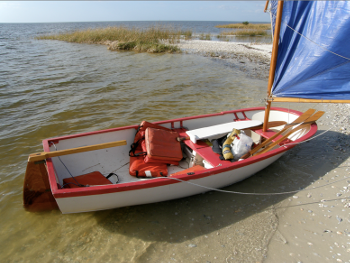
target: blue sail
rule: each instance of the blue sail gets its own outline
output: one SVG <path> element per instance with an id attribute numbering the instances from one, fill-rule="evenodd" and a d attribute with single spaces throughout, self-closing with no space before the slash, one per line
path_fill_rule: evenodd
<path id="1" fill-rule="evenodd" d="M 278 97 L 288 97 L 318 99 L 350 100 L 350 2 L 344 1 L 285 1 L 284 3 L 279 43 L 277 63 L 272 91 L 273 96 Z M 276 4 L 274 3 L 271 10 L 273 19 L 275 19 L 276 9 Z"/>

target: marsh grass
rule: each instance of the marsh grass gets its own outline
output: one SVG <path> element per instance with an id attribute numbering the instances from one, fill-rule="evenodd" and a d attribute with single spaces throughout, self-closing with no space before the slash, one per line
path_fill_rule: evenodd
<path id="1" fill-rule="evenodd" d="M 239 23 L 241 24 L 236 24 L 218 25 L 214 27 L 221 28 L 227 28 L 242 29 L 246 29 L 263 30 L 267 30 L 271 29 L 271 25 L 269 24 L 247 24 Z"/>
<path id="2" fill-rule="evenodd" d="M 184 30 L 186 31 L 181 31 L 181 35 L 183 35 L 187 40 L 192 38 L 192 31 L 190 30 Z"/>
<path id="3" fill-rule="evenodd" d="M 199 39 L 202 40 L 211 40 L 211 36 L 208 32 L 207 34 L 202 33 L 201 35 L 200 33 Z"/>
<path id="4" fill-rule="evenodd" d="M 192 31 L 183 31 L 169 28 L 153 27 L 146 29 L 141 29 L 121 27 L 108 27 L 106 28 L 102 28 L 82 30 L 65 33 L 54 35 L 46 35 L 37 37 L 37 39 L 42 39 L 57 40 L 76 43 L 99 44 L 104 44 L 109 45 L 108 50 L 134 50 L 140 52 L 160 53 L 161 52 L 178 52 L 181 50 L 173 44 L 178 43 L 181 37 L 187 38 L 192 36 Z"/>
<path id="5" fill-rule="evenodd" d="M 220 35 L 224 36 L 228 35 L 245 36 L 265 36 L 267 35 L 267 31 L 265 30 L 234 30 L 236 31 L 231 31 L 221 32 Z"/>

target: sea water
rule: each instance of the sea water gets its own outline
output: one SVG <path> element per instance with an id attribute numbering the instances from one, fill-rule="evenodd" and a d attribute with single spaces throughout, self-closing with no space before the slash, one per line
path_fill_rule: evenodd
<path id="1" fill-rule="evenodd" d="M 0 212 L 0 262 L 230 262 L 234 261 L 255 262 L 261 260 L 265 254 L 268 242 L 277 225 L 277 218 L 271 207 L 283 198 L 243 196 L 212 192 L 172 201 L 104 211 L 67 215 L 63 215 L 58 211 L 39 213 L 27 213 L 22 206 L 22 187 L 28 154 L 42 151 L 41 141 L 46 138 L 137 124 L 144 120 L 156 121 L 263 105 L 260 99 L 266 95 L 267 78 L 256 78 L 240 65 L 216 58 L 204 57 L 191 54 L 156 54 L 108 51 L 106 46 L 70 43 L 47 40 L 36 40 L 35 36 L 87 28 L 121 25 L 132 27 L 147 27 L 153 22 L 106 22 L 95 23 L 0 24 Z M 282 167 L 277 163 L 253 177 L 226 189 L 247 192 L 274 190 L 283 184 L 284 177 L 271 176 Z M 173 22 L 174 26 L 200 33 L 210 32 L 214 35 L 220 31 L 213 26 L 229 22 Z"/>

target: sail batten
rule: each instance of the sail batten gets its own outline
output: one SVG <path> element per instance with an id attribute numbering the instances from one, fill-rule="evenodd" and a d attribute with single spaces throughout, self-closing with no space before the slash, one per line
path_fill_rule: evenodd
<path id="1" fill-rule="evenodd" d="M 273 102 L 279 97 L 311 99 L 316 100 L 350 100 L 350 49 L 347 44 L 349 40 L 350 32 L 350 3 L 343 1 L 286 1 L 284 4 L 280 34 L 278 55 L 273 87 L 272 88 Z M 273 3 L 270 11 L 274 14 Z"/>

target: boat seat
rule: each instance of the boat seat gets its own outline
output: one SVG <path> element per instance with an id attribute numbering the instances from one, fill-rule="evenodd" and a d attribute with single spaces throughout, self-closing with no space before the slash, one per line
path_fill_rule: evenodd
<path id="1" fill-rule="evenodd" d="M 220 124 L 201 128 L 187 131 L 186 132 L 192 142 L 195 143 L 199 140 L 206 139 L 216 139 L 221 137 L 229 133 L 234 129 L 241 130 L 257 126 L 262 125 L 262 122 L 257 120 L 245 120 L 243 121 L 238 121 Z"/>
<path id="2" fill-rule="evenodd" d="M 96 185 L 103 185 L 112 184 L 112 182 L 104 176 L 98 171 L 97 171 L 86 174 L 77 176 L 75 176 L 74 179 L 72 177 L 63 179 L 63 182 L 64 188 L 77 188 L 82 187 L 77 184 L 93 186 Z"/>
<path id="3" fill-rule="evenodd" d="M 201 140 L 196 141 L 196 143 L 194 143 L 190 140 L 184 140 L 184 142 L 187 146 L 198 154 L 206 161 L 214 167 L 219 166 L 217 165 L 223 166 L 227 166 L 231 164 L 231 162 L 227 161 L 220 160 L 220 155 L 214 152 L 211 147 L 205 141 Z M 177 131 L 180 137 L 187 137 L 187 130 L 184 128 L 178 128 L 173 130 Z"/>
<path id="4" fill-rule="evenodd" d="M 203 140 L 196 140 L 196 143 L 194 143 L 190 140 L 184 140 L 184 142 L 187 146 L 198 154 L 206 161 L 212 165 L 214 167 L 219 166 L 217 165 L 224 166 L 224 167 L 233 164 L 229 161 L 225 161 L 220 159 L 220 155 L 214 152 L 210 146 Z M 267 139 L 273 136 L 276 132 L 272 130 L 268 130 L 264 133 L 262 129 L 258 129 L 253 131 L 262 137 Z M 177 131 L 180 137 L 187 137 L 189 131 L 184 128 L 178 128 L 173 130 Z M 276 138 L 272 140 L 273 142 L 278 140 L 278 139 L 282 137 L 283 136 L 277 136 Z M 287 139 L 282 142 L 286 144 L 289 140 L 290 139 Z M 227 132 L 227 133 L 231 131 L 231 130 Z"/>

